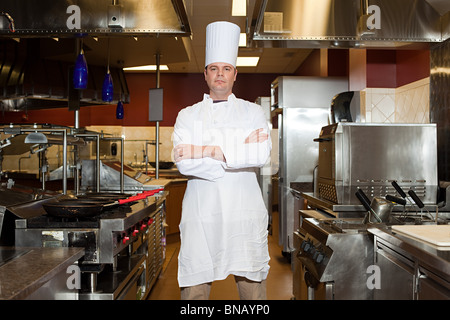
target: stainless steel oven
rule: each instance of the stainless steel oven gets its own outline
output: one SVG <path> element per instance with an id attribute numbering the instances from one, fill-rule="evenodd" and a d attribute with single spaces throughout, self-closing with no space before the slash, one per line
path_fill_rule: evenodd
<path id="1" fill-rule="evenodd" d="M 323 127 L 319 137 L 315 141 L 319 143 L 319 160 L 317 188 L 319 197 L 336 204 L 347 205 L 361 204 L 354 194 L 358 189 L 362 189 L 370 197 L 383 197 L 388 194 L 396 196 L 396 191 L 391 183 L 395 181 L 405 190 L 413 189 L 423 203 L 433 205 L 437 203 L 438 184 L 437 177 L 437 140 L 435 124 L 387 124 L 365 123 L 349 123 L 342 122 Z"/>
<path id="2" fill-rule="evenodd" d="M 301 300 L 307 299 L 316 300 L 349 300 L 353 299 L 362 300 L 371 300 L 373 293 L 366 285 L 367 279 L 366 269 L 373 263 L 373 241 L 367 231 L 367 225 L 362 224 L 362 219 L 355 219 L 351 218 L 343 219 L 325 218 L 321 219 L 313 218 L 302 218 L 300 227 L 294 234 L 294 240 L 295 248 L 293 260 L 294 267 L 293 284 L 294 298 Z"/>
<path id="3" fill-rule="evenodd" d="M 126 205 L 111 207 L 92 217 L 63 218 L 46 215 L 42 207 L 45 202 L 53 199 L 41 200 L 7 208 L 10 212 L 19 218 L 15 220 L 15 247 L 85 247 L 85 255 L 78 263 L 81 273 L 81 287 L 79 293 L 79 299 L 91 300 L 144 299 L 148 295 L 162 268 L 164 256 L 165 220 L 165 200 L 166 194 L 163 190 L 161 193 Z"/>

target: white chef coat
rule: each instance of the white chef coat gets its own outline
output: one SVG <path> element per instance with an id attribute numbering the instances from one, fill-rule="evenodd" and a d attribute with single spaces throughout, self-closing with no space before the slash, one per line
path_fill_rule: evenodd
<path id="1" fill-rule="evenodd" d="M 221 147 L 227 163 L 209 158 L 182 160 L 176 164 L 181 174 L 188 176 L 188 182 L 182 206 L 182 216 L 180 224 L 181 247 L 178 259 L 178 280 L 180 288 L 224 279 L 231 274 L 245 277 L 250 280 L 259 281 L 266 279 L 269 268 L 269 259 L 267 240 L 268 215 L 257 180 L 255 167 L 262 167 L 268 159 L 271 151 L 271 138 L 261 143 L 244 144 L 245 138 L 256 129 L 263 128 L 265 133 L 270 133 L 264 113 L 260 106 L 237 98 L 232 93 L 226 102 L 214 103 L 207 93 L 202 101 L 179 112 L 174 129 L 174 146 L 181 144 L 206 145 L 217 145 Z"/>

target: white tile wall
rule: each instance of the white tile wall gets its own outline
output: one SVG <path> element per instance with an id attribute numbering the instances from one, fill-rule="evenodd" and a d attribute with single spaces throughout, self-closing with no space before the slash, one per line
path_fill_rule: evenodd
<path id="1" fill-rule="evenodd" d="M 154 126 L 142 127 L 103 126 L 91 126 L 86 128 L 93 131 L 109 133 L 116 137 L 124 136 L 125 140 L 125 149 L 124 160 L 125 164 L 144 161 L 144 155 L 146 144 L 147 144 L 147 149 L 149 161 L 154 161 L 155 157 L 155 144 L 148 144 L 146 143 L 156 140 L 156 130 Z M 172 161 L 172 147 L 173 149 L 172 141 L 173 127 L 159 127 L 159 134 L 160 143 L 159 150 L 159 161 Z"/>
<path id="2" fill-rule="evenodd" d="M 389 88 L 366 88 L 361 95 L 361 113 L 366 122 L 381 123 L 429 123 L 429 77 L 428 77 L 395 89 Z"/>

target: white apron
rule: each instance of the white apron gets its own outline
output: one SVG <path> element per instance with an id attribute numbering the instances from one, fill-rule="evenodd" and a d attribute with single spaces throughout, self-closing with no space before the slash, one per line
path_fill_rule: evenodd
<path id="1" fill-rule="evenodd" d="M 181 144 L 208 145 L 219 145 L 223 150 L 227 163 L 208 158 L 183 160 L 176 164 L 181 174 L 188 176 L 188 183 L 182 206 L 182 215 L 180 226 L 181 246 L 178 261 L 178 280 L 180 288 L 224 279 L 231 274 L 244 277 L 254 281 L 266 280 L 269 268 L 269 259 L 267 240 L 268 214 L 264 204 L 254 168 L 263 166 L 269 158 L 271 147 L 271 139 L 261 143 L 244 144 L 245 138 L 253 131 L 260 128 L 269 133 L 264 113 L 259 105 L 242 100 L 230 95 L 227 102 L 213 103 L 211 98 L 205 94 L 203 101 L 179 111 L 174 130 L 174 146 Z"/>

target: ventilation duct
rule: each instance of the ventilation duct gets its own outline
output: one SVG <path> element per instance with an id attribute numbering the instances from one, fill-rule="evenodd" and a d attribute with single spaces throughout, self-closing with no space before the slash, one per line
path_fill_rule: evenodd
<path id="1" fill-rule="evenodd" d="M 363 48 L 368 47 L 391 48 L 420 48 L 433 43 L 441 42 L 448 38 L 449 32 L 448 21 L 450 2 L 445 9 L 440 1 L 432 0 L 318 0 L 314 1 L 306 0 L 257 0 L 250 30 L 252 45 L 256 47 L 313 48 Z"/>

